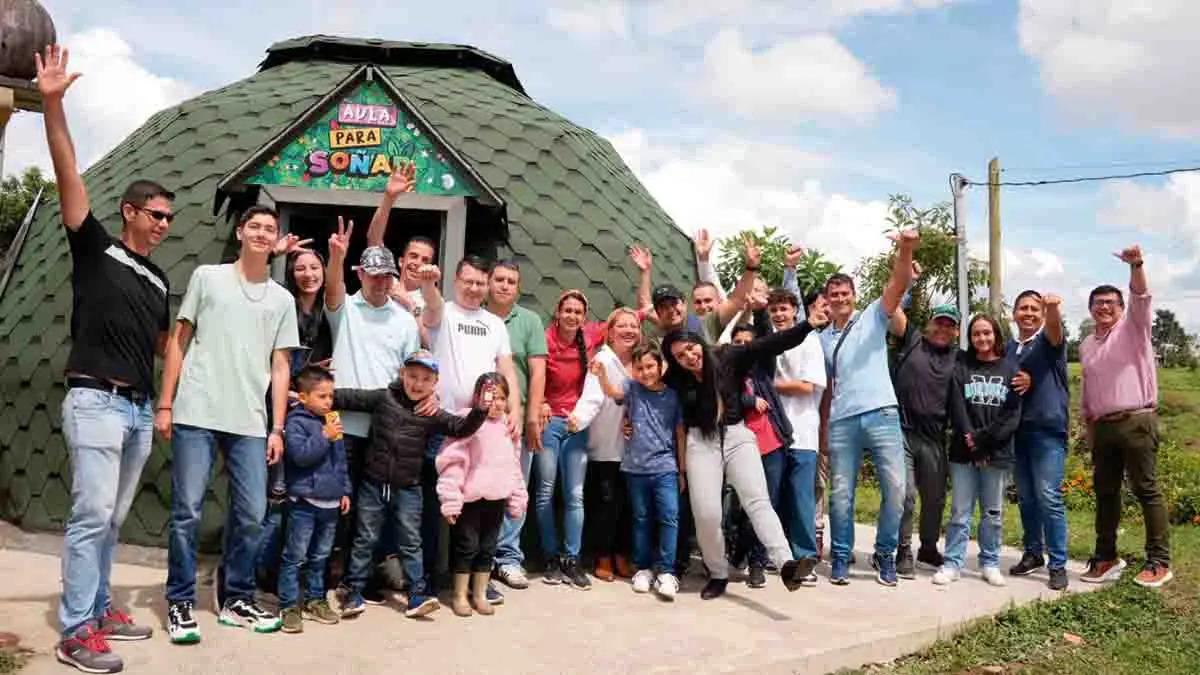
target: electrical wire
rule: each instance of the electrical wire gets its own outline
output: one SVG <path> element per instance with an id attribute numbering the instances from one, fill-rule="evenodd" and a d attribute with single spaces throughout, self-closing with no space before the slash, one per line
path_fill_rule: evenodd
<path id="1" fill-rule="evenodd" d="M 1124 167 L 1162 167 L 1184 165 L 1193 165 L 1200 163 L 1200 159 L 1183 159 L 1171 161 L 1166 160 L 1152 161 L 1139 160 L 1135 161 L 1119 161 L 1095 164 L 1067 164 L 1055 166 L 1039 167 L 1001 167 L 1001 173 L 1042 173 L 1054 171 L 1103 170 Z"/>
<path id="2" fill-rule="evenodd" d="M 1004 181 L 992 182 L 986 181 L 982 182 L 964 179 L 965 184 L 975 186 L 988 186 L 992 185 L 1016 187 L 1031 187 L 1048 185 L 1093 182 L 1147 177 L 1164 176 L 1181 173 L 1194 172 L 1200 172 L 1200 167 L 1189 167 L 1176 169 L 1109 175 L 1026 181 Z"/>

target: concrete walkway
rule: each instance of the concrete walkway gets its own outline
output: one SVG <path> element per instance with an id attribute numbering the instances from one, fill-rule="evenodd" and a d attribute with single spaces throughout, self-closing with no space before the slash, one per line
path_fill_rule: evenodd
<path id="1" fill-rule="evenodd" d="M 306 673 L 314 675 L 381 672 L 386 668 L 431 673 L 633 673 L 702 672 L 819 673 L 897 658 L 953 633 L 967 621 L 1054 594 L 1045 587 L 1045 574 L 1023 579 L 1010 578 L 1007 588 L 987 587 L 974 568 L 975 545 L 971 546 L 971 569 L 963 580 L 945 589 L 931 585 L 929 570 L 893 589 L 877 585 L 867 563 L 874 530 L 860 525 L 857 534 L 859 563 L 847 588 L 827 583 L 828 565 L 819 566 L 820 585 L 788 593 L 774 575 L 765 589 L 754 590 L 734 581 L 723 599 L 705 602 L 697 596 L 704 579 L 691 575 L 674 604 L 632 593 L 628 582 L 598 583 L 588 592 L 534 583 L 529 590 L 508 592 L 508 602 L 492 617 L 457 618 L 446 608 L 424 621 L 406 619 L 392 607 L 371 607 L 362 617 L 334 626 L 307 624 L 303 635 L 259 635 L 218 625 L 210 607 L 211 587 L 201 586 L 203 643 L 189 647 L 172 646 L 161 630 L 150 642 L 113 644 L 132 673 Z M 36 654 L 25 671 L 30 674 L 69 672 L 53 657 L 59 584 L 59 558 L 46 553 L 47 544 L 17 549 L 0 539 L 0 621 L 0 631 L 16 632 Z M 114 596 L 140 622 L 160 627 L 165 623 L 164 569 L 152 566 L 119 563 L 113 574 Z M 1081 566 L 1071 566 L 1071 593 L 1092 590 L 1077 580 Z M 1020 556 L 1006 549 L 1001 565 L 1006 568 Z"/>

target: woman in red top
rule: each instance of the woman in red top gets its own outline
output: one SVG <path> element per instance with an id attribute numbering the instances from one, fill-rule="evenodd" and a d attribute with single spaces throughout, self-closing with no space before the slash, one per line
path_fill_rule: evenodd
<path id="1" fill-rule="evenodd" d="M 586 296 L 579 290 L 567 290 L 560 295 L 551 324 L 545 329 L 548 350 L 544 413 L 550 415 L 542 435 L 542 451 L 534 455 L 534 504 L 542 549 L 547 561 L 543 581 L 548 584 L 566 583 L 580 589 L 590 589 L 590 580 L 579 563 L 584 517 L 584 488 L 587 460 L 587 432 L 570 433 L 567 420 L 582 392 L 591 357 L 604 340 L 604 323 L 586 321 L 588 306 Z M 562 480 L 564 540 L 560 541 L 553 506 L 555 483 L 560 472 Z"/>

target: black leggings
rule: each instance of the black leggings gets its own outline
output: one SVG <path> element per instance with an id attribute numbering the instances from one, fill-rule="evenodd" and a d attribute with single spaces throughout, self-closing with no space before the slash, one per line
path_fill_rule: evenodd
<path id="1" fill-rule="evenodd" d="M 589 530 L 592 553 L 594 557 L 608 557 L 619 554 L 628 556 L 632 546 L 632 521 L 627 502 L 625 483 L 621 473 L 619 461 L 589 461 L 585 483 L 585 500 L 588 505 L 586 523 Z"/>
<path id="2" fill-rule="evenodd" d="M 506 500 L 479 500 L 466 503 L 454 525 L 450 527 L 451 566 L 454 573 L 488 572 L 492 570 L 500 529 L 504 519 L 506 508 Z"/>

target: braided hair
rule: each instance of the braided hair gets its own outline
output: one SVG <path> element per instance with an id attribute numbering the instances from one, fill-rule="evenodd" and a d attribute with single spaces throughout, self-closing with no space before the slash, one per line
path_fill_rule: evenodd
<path id="1" fill-rule="evenodd" d="M 575 341 L 579 359 L 581 371 L 585 376 L 580 378 L 578 391 L 582 392 L 589 366 L 590 357 L 586 340 L 584 326 L 582 325 L 576 330 Z M 585 318 L 588 308 L 588 302 L 586 297 L 580 290 L 571 289 L 561 292 L 555 311 L 555 321 L 557 322 L 559 313 L 564 302 L 569 299 L 577 300 L 583 305 Z"/>

